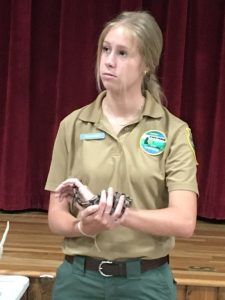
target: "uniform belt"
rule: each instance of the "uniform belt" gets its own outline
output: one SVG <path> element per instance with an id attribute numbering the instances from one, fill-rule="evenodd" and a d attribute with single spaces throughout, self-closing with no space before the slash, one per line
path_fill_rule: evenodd
<path id="1" fill-rule="evenodd" d="M 127 274 L 127 263 L 131 261 L 119 261 L 101 260 L 90 257 L 85 257 L 84 268 L 87 270 L 99 272 L 102 276 L 106 277 L 117 276 L 126 276 Z M 165 256 L 160 258 L 148 260 L 139 260 L 140 264 L 140 271 L 143 272 L 156 268 L 164 264 L 169 262 L 169 256 Z M 73 264 L 73 261 L 76 260 L 76 256 L 65 255 L 65 260 L 71 264 Z"/>

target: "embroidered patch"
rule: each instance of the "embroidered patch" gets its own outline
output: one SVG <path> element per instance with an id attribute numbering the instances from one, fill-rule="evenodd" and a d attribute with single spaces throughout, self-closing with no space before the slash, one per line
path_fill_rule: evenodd
<path id="1" fill-rule="evenodd" d="M 191 129 L 187 127 L 186 130 L 186 137 L 187 143 L 189 146 L 192 152 L 197 165 L 198 165 L 197 159 L 196 156 L 195 149 L 192 136 Z"/>
<path id="2" fill-rule="evenodd" d="M 161 154 L 164 150 L 166 146 L 166 142 L 167 142 L 166 136 L 163 132 L 156 130 L 151 130 L 146 132 L 141 136 L 140 141 L 140 147 L 147 153 L 151 155 L 157 155 Z"/>

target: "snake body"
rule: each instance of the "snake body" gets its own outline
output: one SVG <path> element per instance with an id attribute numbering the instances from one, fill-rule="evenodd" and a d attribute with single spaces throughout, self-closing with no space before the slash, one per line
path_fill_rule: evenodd
<path id="1" fill-rule="evenodd" d="M 88 200 L 84 199 L 84 198 L 77 187 L 75 185 L 73 188 L 73 202 L 75 202 L 84 208 L 86 208 L 91 205 L 99 204 L 100 199 L 101 195 L 99 194 L 95 196 Z M 127 195 L 123 193 L 118 192 L 114 192 L 113 197 L 113 202 L 112 209 L 110 213 L 111 215 L 115 210 L 121 195 L 122 196 L 123 195 L 125 199 L 124 200 L 122 211 L 123 214 L 126 208 L 126 207 L 130 207 L 132 202 L 132 199 Z"/>

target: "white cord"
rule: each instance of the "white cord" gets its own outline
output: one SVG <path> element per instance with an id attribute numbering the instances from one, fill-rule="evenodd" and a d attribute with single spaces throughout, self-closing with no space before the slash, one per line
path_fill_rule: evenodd
<path id="1" fill-rule="evenodd" d="M 80 220 L 77 224 L 77 228 L 80 233 L 84 236 L 91 238 L 95 239 L 94 240 L 95 247 L 97 248 L 98 252 L 101 252 L 101 250 L 98 244 L 96 238 L 97 240 L 97 235 L 89 235 L 85 233 L 81 227 L 81 223 Z"/>
<path id="2" fill-rule="evenodd" d="M 77 228 L 80 233 L 84 236 L 92 238 L 95 238 L 97 236 L 95 235 L 90 235 L 85 233 L 81 227 L 81 223 L 80 220 L 77 224 Z"/>
<path id="3" fill-rule="evenodd" d="M 7 223 L 5 231 L 4 231 L 2 239 L 0 243 L 0 259 L 2 256 L 3 252 L 3 248 L 5 241 L 6 240 L 9 229 L 9 221 L 7 221 Z"/>

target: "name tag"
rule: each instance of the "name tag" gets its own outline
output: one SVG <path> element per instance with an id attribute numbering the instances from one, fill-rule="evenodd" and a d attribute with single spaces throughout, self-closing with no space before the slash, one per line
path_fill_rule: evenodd
<path id="1" fill-rule="evenodd" d="M 80 134 L 80 140 L 100 140 L 105 139 L 105 133 L 103 132 L 98 132 L 94 133 L 88 133 Z"/>

